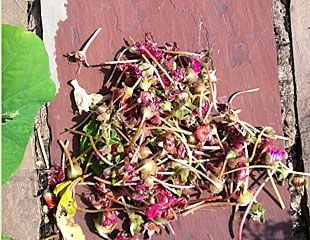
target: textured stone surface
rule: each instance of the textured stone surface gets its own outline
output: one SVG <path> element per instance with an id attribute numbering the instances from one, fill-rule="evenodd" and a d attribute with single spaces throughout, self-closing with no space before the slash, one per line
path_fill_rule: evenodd
<path id="1" fill-rule="evenodd" d="M 24 159 L 19 169 L 12 177 L 9 182 L 2 187 L 2 225 L 3 233 L 14 238 L 14 240 L 22 240 L 24 239 L 35 240 L 39 239 L 39 226 L 41 217 L 40 214 L 40 201 L 38 197 L 35 197 L 37 188 L 37 175 L 35 169 L 35 154 L 33 150 L 34 149 L 33 138 L 31 138 L 27 147 Z"/>
<path id="2" fill-rule="evenodd" d="M 57 143 L 58 139 L 67 139 L 72 140 L 72 136 L 65 134 L 59 134 L 67 127 L 69 127 L 82 119 L 73 115 L 72 104 L 69 99 L 72 88 L 67 83 L 70 79 L 77 78 L 81 85 L 89 91 L 97 91 L 102 87 L 104 76 L 98 69 L 82 69 L 80 73 L 76 75 L 77 65 L 69 65 L 63 55 L 69 52 L 78 50 L 85 41 L 96 28 L 103 27 L 102 31 L 89 49 L 88 56 L 89 63 L 97 63 L 107 60 L 111 60 L 123 44 L 123 38 L 127 39 L 131 36 L 138 41 L 142 40 L 145 32 L 151 31 L 159 44 L 176 41 L 183 50 L 197 51 L 207 48 L 213 48 L 214 66 L 218 72 L 220 101 L 225 101 L 232 92 L 260 86 L 260 92 L 242 96 L 236 99 L 236 106 L 242 109 L 242 117 L 256 125 L 271 125 L 281 134 L 281 123 L 279 93 L 277 77 L 275 47 L 273 33 L 271 2 L 266 0 L 260 2 L 207 0 L 203 1 L 141 1 L 137 0 L 115 1 L 93 1 L 77 0 L 68 2 L 66 6 L 68 18 L 59 22 L 55 40 L 53 32 L 49 33 L 50 38 L 44 41 L 55 42 L 57 70 L 60 87 L 58 95 L 49 108 L 49 118 L 52 134 L 51 156 L 54 163 L 59 163 L 61 152 Z M 220 207 L 203 210 L 173 223 L 177 236 L 165 234 L 155 239 L 231 239 L 228 222 L 231 209 Z M 273 191 L 269 189 L 261 196 L 267 207 L 267 221 L 265 225 L 255 224 L 248 224 L 244 235 L 246 239 L 259 239 L 262 235 L 268 239 L 287 239 L 291 232 L 289 215 L 287 210 L 281 211 L 275 202 L 269 197 Z M 88 229 L 92 227 L 91 215 L 85 216 L 79 212 L 77 217 L 89 239 L 98 239 L 96 235 Z M 63 4 L 51 4 L 45 14 L 51 17 L 51 12 L 62 11 Z M 283 195 L 287 206 L 289 199 L 287 192 L 282 188 Z M 238 226 L 238 218 L 234 223 L 235 231 Z M 89 220 L 85 226 L 85 218 Z M 54 52 L 49 53 L 53 58 Z M 42 8 L 46 4 L 42 1 Z M 50 31 L 47 27 L 43 31 Z M 43 13 L 43 26 L 45 21 Z"/>
<path id="3" fill-rule="evenodd" d="M 40 202 L 39 198 L 35 197 L 37 187 L 37 176 L 35 170 L 35 157 L 33 139 L 31 138 L 27 147 L 23 161 L 18 171 L 12 176 L 11 180 L 2 187 L 2 229 L 3 233 L 12 237 L 16 240 L 22 240 L 24 239 L 35 240 L 39 239 L 40 209 Z M 27 13 L 28 1 L 22 0 L 2 0 L 2 23 L 13 24 L 22 27 L 27 28 L 27 21 L 28 15 Z"/>
<path id="4" fill-rule="evenodd" d="M 27 12 L 28 2 L 24 0 L 2 0 L 2 23 L 12 24 L 15 25 L 26 28 L 27 26 Z"/>
<path id="5" fill-rule="evenodd" d="M 299 127 L 302 147 L 302 158 L 304 163 L 304 167 L 305 171 L 310 172 L 310 110 L 309 106 L 310 98 L 310 54 L 309 50 L 310 46 L 310 1 L 304 0 L 298 1 L 292 1 L 291 6 L 291 18 L 292 30 L 293 44 L 294 66 L 295 73 L 297 102 L 298 114 Z M 310 207 L 310 187 L 308 190 L 308 207 Z"/>

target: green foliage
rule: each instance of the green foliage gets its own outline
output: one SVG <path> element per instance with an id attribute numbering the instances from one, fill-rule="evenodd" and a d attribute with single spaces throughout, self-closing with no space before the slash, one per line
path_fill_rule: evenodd
<path id="1" fill-rule="evenodd" d="M 13 240 L 13 238 L 3 235 L 1 237 L 2 240 Z"/>
<path id="2" fill-rule="evenodd" d="M 55 84 L 51 81 L 48 61 L 48 57 L 42 41 L 33 32 L 28 32 L 21 28 L 9 25 L 2 25 L 2 118 L 2 184 L 4 184 L 18 168 L 22 161 L 29 138 L 33 131 L 34 118 L 35 114 L 40 108 L 45 103 L 52 100 L 55 94 Z"/>
<path id="3" fill-rule="evenodd" d="M 95 136 L 98 134 L 100 123 L 93 117 L 83 128 L 83 132 L 91 136 Z M 81 152 L 83 152 L 88 149 L 91 145 L 89 138 L 90 137 L 85 136 L 81 136 L 80 139 L 80 146 Z M 88 155 L 89 154 L 85 154 L 85 155 L 81 157 L 81 162 L 83 163 L 87 157 Z"/>

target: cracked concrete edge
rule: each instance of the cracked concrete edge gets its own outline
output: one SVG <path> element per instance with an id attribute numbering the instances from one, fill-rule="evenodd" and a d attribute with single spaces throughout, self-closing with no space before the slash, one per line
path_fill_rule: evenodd
<path id="1" fill-rule="evenodd" d="M 294 62 L 294 71 L 296 86 L 296 92 L 298 116 L 298 122 L 300 134 L 302 151 L 302 156 L 305 172 L 310 172 L 310 110 L 309 106 L 310 98 L 310 54 L 309 50 L 310 44 L 310 18 L 309 14 L 310 10 L 310 1 L 306 0 L 301 0 L 299 1 L 292 1 L 290 6 L 291 22 L 293 50 Z M 308 208 L 310 208 L 310 187 L 307 191 L 308 197 Z"/>
<path id="2" fill-rule="evenodd" d="M 41 1 L 41 14 L 43 30 L 43 41 L 47 52 L 49 56 L 49 60 L 51 75 L 52 80 L 55 82 L 57 90 L 59 88 L 59 84 L 57 70 L 56 58 L 55 37 L 57 33 L 58 27 L 58 22 L 66 20 L 67 16 L 67 7 L 66 9 L 67 0 L 55 0 L 53 1 Z"/>

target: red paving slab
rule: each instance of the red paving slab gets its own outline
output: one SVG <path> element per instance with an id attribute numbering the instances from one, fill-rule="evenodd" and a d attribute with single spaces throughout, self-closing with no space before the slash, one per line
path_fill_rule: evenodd
<path id="1" fill-rule="evenodd" d="M 52 133 L 51 158 L 53 163 L 59 163 L 61 154 L 57 141 L 67 139 L 72 140 L 72 136 L 65 134 L 59 134 L 67 127 L 72 126 L 81 119 L 73 114 L 72 101 L 72 89 L 67 81 L 77 78 L 81 86 L 91 92 L 97 92 L 102 87 L 105 76 L 99 69 L 88 69 L 84 68 L 77 74 L 77 65 L 69 64 L 63 54 L 78 50 L 85 41 L 98 27 L 103 28 L 101 32 L 88 50 L 88 59 L 91 64 L 111 60 L 124 43 L 123 39 L 133 38 L 138 41 L 143 40 L 145 32 L 152 32 L 156 41 L 160 44 L 176 41 L 181 49 L 195 51 L 211 48 L 213 52 L 213 66 L 217 71 L 219 100 L 225 102 L 231 93 L 237 91 L 259 87 L 259 92 L 243 95 L 237 98 L 235 102 L 236 107 L 242 109 L 240 117 L 256 125 L 268 125 L 273 127 L 281 134 L 280 104 L 274 38 L 271 1 L 267 0 L 257 1 L 244 1 L 194 0 L 190 1 L 160 0 L 147 1 L 137 0 L 99 0 L 95 1 L 87 0 L 68 0 L 67 9 L 68 18 L 64 21 L 58 23 L 59 27 L 56 37 L 56 57 L 57 69 L 60 85 L 59 93 L 49 107 L 49 121 Z M 176 232 L 176 236 L 166 233 L 153 239 L 194 239 L 198 240 L 211 239 L 233 239 L 229 230 L 229 217 L 232 209 L 224 207 L 212 207 L 201 211 L 193 215 L 181 218 L 173 224 Z M 247 225 L 244 234 L 245 239 L 288 239 L 291 233 L 291 221 L 287 209 L 282 211 L 271 196 L 273 190 L 269 190 L 269 196 L 266 192 L 261 196 L 266 205 L 267 220 L 265 225 L 260 225 L 252 222 Z M 101 239 L 90 231 L 86 224 L 91 227 L 91 221 L 85 223 L 83 214 L 79 212 L 78 217 L 88 239 Z M 289 196 L 284 187 L 280 189 L 288 207 Z M 238 218 L 234 223 L 235 233 L 238 222 Z M 278 145 L 283 146 L 283 142 Z"/>

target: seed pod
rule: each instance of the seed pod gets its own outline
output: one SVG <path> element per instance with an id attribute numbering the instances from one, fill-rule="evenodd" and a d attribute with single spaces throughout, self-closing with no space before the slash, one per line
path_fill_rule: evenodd
<path id="1" fill-rule="evenodd" d="M 156 175 L 157 170 L 157 166 L 155 161 L 150 159 L 146 159 L 148 160 L 145 160 L 141 168 L 141 178 L 144 179 L 145 179 L 151 175 Z"/>
<path id="2" fill-rule="evenodd" d="M 67 170 L 67 175 L 68 179 L 75 179 L 83 174 L 82 168 L 81 168 L 79 164 L 73 164 L 72 167 L 70 165 Z"/>
<path id="3" fill-rule="evenodd" d="M 195 70 L 189 67 L 187 67 L 186 70 L 185 75 L 185 79 L 186 79 L 190 82 L 195 82 L 198 78 L 198 74 L 194 71 Z"/>
<path id="4" fill-rule="evenodd" d="M 249 191 L 244 192 L 246 193 L 241 193 L 238 198 L 237 201 L 237 202 L 239 205 L 240 206 L 247 206 L 251 201 L 253 197 L 253 194 Z"/>
<path id="5" fill-rule="evenodd" d="M 210 184 L 210 189 L 209 187 L 210 191 L 214 194 L 217 194 L 223 191 L 224 187 L 224 181 L 221 179 L 213 175 L 211 175 L 211 179 L 217 184 Z"/>

